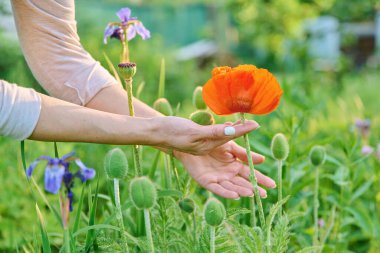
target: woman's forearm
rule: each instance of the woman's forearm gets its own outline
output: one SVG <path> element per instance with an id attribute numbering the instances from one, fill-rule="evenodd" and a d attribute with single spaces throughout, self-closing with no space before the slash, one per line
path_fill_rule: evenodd
<path id="1" fill-rule="evenodd" d="M 47 96 L 41 95 L 42 106 L 40 116 L 37 124 L 30 138 L 34 140 L 72 142 L 85 142 L 115 144 L 132 144 L 159 145 L 160 141 L 155 138 L 156 126 L 153 119 L 137 117 L 133 118 L 128 116 L 95 110 L 73 104 Z"/>
<path id="2" fill-rule="evenodd" d="M 129 115 L 128 102 L 128 97 L 126 91 L 123 90 L 123 88 L 117 85 L 113 85 L 100 90 L 86 105 L 86 107 L 102 111 L 107 112 L 124 115 Z M 162 116 L 161 114 L 150 107 L 144 103 L 137 99 L 134 99 L 134 105 L 135 113 L 137 117 L 149 118 L 153 117 Z"/>

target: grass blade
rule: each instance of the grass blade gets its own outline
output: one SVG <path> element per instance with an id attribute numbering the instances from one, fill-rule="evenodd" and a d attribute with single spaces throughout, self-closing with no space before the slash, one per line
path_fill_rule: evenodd
<path id="1" fill-rule="evenodd" d="M 49 240 L 46 230 L 46 228 L 43 217 L 37 204 L 36 205 L 36 209 L 37 215 L 39 219 L 40 230 L 42 239 L 42 248 L 44 253 L 51 253 L 50 243 Z"/>

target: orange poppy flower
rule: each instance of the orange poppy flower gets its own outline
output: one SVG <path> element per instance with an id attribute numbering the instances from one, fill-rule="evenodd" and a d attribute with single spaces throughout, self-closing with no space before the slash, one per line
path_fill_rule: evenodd
<path id="1" fill-rule="evenodd" d="M 202 94 L 205 102 L 212 111 L 219 115 L 226 115 L 240 112 L 261 115 L 270 113 L 276 109 L 280 102 L 280 99 L 283 92 L 274 76 L 267 70 L 259 68 L 253 65 L 241 65 L 234 68 L 228 67 L 227 66 L 214 68 L 212 71 L 212 78 L 204 85 Z"/>

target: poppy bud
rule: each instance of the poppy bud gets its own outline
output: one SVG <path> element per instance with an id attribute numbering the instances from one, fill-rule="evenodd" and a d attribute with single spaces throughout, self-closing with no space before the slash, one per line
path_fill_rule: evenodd
<path id="1" fill-rule="evenodd" d="M 194 210 L 194 201 L 192 199 L 186 198 L 184 199 L 180 201 L 179 200 L 179 205 L 182 210 L 188 213 L 192 213 Z"/>
<path id="2" fill-rule="evenodd" d="M 226 213 L 224 205 L 218 200 L 214 198 L 210 198 L 207 202 L 205 206 L 204 213 L 204 217 L 207 223 L 211 226 L 217 226 L 221 225 L 226 215 Z"/>
<path id="3" fill-rule="evenodd" d="M 275 159 L 283 161 L 288 157 L 289 151 L 289 146 L 288 142 L 286 138 L 282 133 L 279 133 L 275 135 L 272 140 L 271 147 L 272 154 Z"/>
<path id="4" fill-rule="evenodd" d="M 311 150 L 309 156 L 311 162 L 314 166 L 318 166 L 323 164 L 325 161 L 326 153 L 324 148 L 320 146 L 314 146 Z"/>
<path id="5" fill-rule="evenodd" d="M 121 63 L 117 65 L 119 66 L 118 67 L 120 76 L 124 79 L 129 79 L 133 78 L 136 73 L 137 69 L 136 64 L 134 63 Z"/>
<path id="6" fill-rule="evenodd" d="M 207 108 L 207 107 L 203 99 L 202 94 L 202 88 L 203 87 L 199 86 L 197 87 L 196 87 L 193 93 L 193 103 L 194 107 L 198 110 L 203 110 Z"/>
<path id="7" fill-rule="evenodd" d="M 156 201 L 157 193 L 154 184 L 146 177 L 142 177 L 132 180 L 132 181 L 130 185 L 130 189 L 131 199 L 136 208 L 141 209 L 149 209 L 153 207 L 155 205 Z"/>
<path id="8" fill-rule="evenodd" d="M 200 125 L 211 125 L 215 122 L 213 117 L 210 112 L 204 111 L 196 111 L 190 115 L 190 120 L 191 120 L 196 123 Z"/>
<path id="9" fill-rule="evenodd" d="M 123 179 L 127 177 L 128 169 L 128 162 L 126 156 L 123 151 L 119 148 L 115 148 L 115 149 L 110 150 L 107 154 L 104 161 L 104 166 L 107 176 L 111 179 Z"/>
<path id="10" fill-rule="evenodd" d="M 159 98 L 154 102 L 153 107 L 154 109 L 166 116 L 171 116 L 173 115 L 173 111 L 171 106 L 167 99 L 165 98 Z"/>

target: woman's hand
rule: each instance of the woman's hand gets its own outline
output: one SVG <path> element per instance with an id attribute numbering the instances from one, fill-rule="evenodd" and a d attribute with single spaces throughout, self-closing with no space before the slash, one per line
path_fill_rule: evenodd
<path id="1" fill-rule="evenodd" d="M 180 160 L 193 178 L 203 187 L 218 195 L 226 198 L 237 199 L 241 196 L 253 196 L 253 188 L 248 178 L 250 173 L 249 167 L 243 162 L 247 162 L 246 150 L 238 145 L 234 141 L 230 141 L 222 145 L 211 150 L 207 155 L 199 156 L 195 156 L 183 153 L 174 153 Z M 276 183 L 272 179 L 262 174 L 256 170 L 255 173 L 259 184 L 269 188 L 276 188 Z M 261 164 L 265 159 L 263 156 L 252 152 L 252 157 L 255 164 Z M 265 198 L 267 196 L 266 192 L 263 188 L 259 187 L 261 197 Z"/>
<path id="2" fill-rule="evenodd" d="M 158 117 L 153 119 L 157 125 L 155 137 L 159 139 L 159 143 L 156 144 L 162 148 L 173 149 L 179 151 L 196 155 L 204 155 L 213 151 L 215 152 L 216 147 L 224 144 L 231 140 L 241 136 L 259 127 L 259 125 L 254 121 L 247 120 L 244 125 L 237 121 L 232 127 L 231 123 L 219 124 L 207 126 L 201 126 L 187 119 L 176 117 Z"/>

